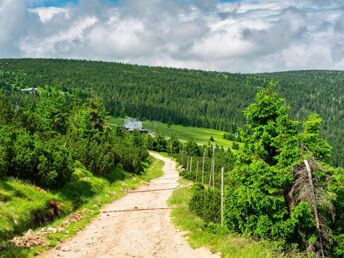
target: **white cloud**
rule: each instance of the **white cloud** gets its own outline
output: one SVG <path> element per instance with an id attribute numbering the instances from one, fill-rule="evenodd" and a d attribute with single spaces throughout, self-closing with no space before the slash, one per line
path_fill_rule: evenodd
<path id="1" fill-rule="evenodd" d="M 49 55 L 70 54 L 70 50 L 72 50 L 76 47 L 82 46 L 84 43 L 84 34 L 86 29 L 94 25 L 98 20 L 94 17 L 90 17 L 88 16 L 79 21 L 75 21 L 68 29 L 58 32 L 57 32 L 49 37 L 46 37 L 42 39 L 30 38 L 29 37 L 22 39 L 19 45 L 25 56 L 36 57 L 40 57 L 44 56 Z"/>
<path id="2" fill-rule="evenodd" d="M 302 1 L 294 0 L 284 1 L 280 0 L 248 1 L 221 4 L 213 0 L 190 1 L 180 0 L 131 0 L 121 1 L 119 5 L 112 5 L 100 0 L 80 0 L 77 6 L 70 5 L 63 8 L 51 7 L 26 9 L 24 0 L 0 0 L 0 57 L 62 57 L 126 62 L 143 64 L 232 71 L 252 72 L 300 69 L 344 69 L 344 25 L 343 21 L 344 3 L 338 0 L 323 1 L 319 0 L 308 0 Z"/>
<path id="3" fill-rule="evenodd" d="M 41 22 L 45 23 L 48 22 L 54 17 L 59 14 L 62 14 L 66 16 L 67 18 L 70 14 L 70 10 L 64 8 L 52 7 L 38 7 L 28 10 L 32 13 L 34 13 L 38 15 L 41 21 Z"/>

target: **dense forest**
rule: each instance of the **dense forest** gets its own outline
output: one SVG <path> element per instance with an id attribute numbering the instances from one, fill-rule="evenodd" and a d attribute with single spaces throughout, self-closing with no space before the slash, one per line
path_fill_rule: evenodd
<path id="1" fill-rule="evenodd" d="M 344 125 L 343 121 L 344 111 L 343 107 L 344 97 L 343 83 L 344 79 L 344 72 L 334 71 L 308 71 L 286 72 L 266 74 L 234 74 L 228 73 L 154 67 L 102 62 L 63 60 L 31 59 L 2 59 L 0 63 L 0 70 L 15 72 L 15 84 L 22 88 L 59 86 L 77 93 L 81 98 L 85 94 L 90 94 L 101 98 L 110 114 L 114 116 L 120 116 L 127 115 L 144 119 L 157 120 L 162 122 L 211 128 L 223 130 L 233 133 L 246 123 L 242 111 L 253 99 L 258 89 L 264 86 L 268 80 L 274 79 L 279 82 L 277 92 L 286 99 L 286 103 L 293 108 L 289 111 L 293 118 L 303 120 L 312 112 L 316 112 L 323 118 L 322 133 L 329 141 L 333 148 L 332 163 L 336 165 L 343 165 Z M 0 77 L 1 88 L 6 88 L 10 82 L 11 73 L 1 72 Z"/>

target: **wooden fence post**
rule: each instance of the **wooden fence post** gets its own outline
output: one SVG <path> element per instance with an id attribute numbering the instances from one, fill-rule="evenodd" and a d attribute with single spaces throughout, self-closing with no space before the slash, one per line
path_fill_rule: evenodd
<path id="1" fill-rule="evenodd" d="M 221 226 L 225 225 L 224 224 L 224 167 L 222 167 L 221 170 Z"/>
<path id="2" fill-rule="evenodd" d="M 212 163 L 210 166 L 209 182 L 209 187 L 211 187 L 212 173 Z"/>
<path id="3" fill-rule="evenodd" d="M 197 183 L 198 175 L 199 161 L 198 162 L 197 160 L 196 167 L 196 181 Z"/>
<path id="4" fill-rule="evenodd" d="M 202 168 L 202 184 L 204 184 L 204 176 L 205 162 L 205 149 L 203 153 Z"/>
<path id="5" fill-rule="evenodd" d="M 183 168 L 184 166 L 184 157 L 183 150 L 181 151 L 182 157 L 182 164 L 181 162 Z"/>
<path id="6" fill-rule="evenodd" d="M 187 163 L 186 170 L 189 171 L 189 156 L 187 156 Z"/>
<path id="7" fill-rule="evenodd" d="M 212 162 L 212 182 L 214 188 L 215 186 L 215 147 L 213 143 L 213 147 Z"/>
<path id="8" fill-rule="evenodd" d="M 191 175 L 192 173 L 192 157 L 191 155 L 190 167 L 190 171 L 189 169 Z"/>

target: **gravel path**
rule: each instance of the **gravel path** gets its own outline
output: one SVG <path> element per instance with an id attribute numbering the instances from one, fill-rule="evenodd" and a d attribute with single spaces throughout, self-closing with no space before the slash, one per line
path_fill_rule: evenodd
<path id="1" fill-rule="evenodd" d="M 43 257 L 112 257 L 120 258 L 135 257 L 147 258 L 152 257 L 175 258 L 187 258 L 220 257 L 204 248 L 196 249 L 192 249 L 188 244 L 181 232 L 176 230 L 170 221 L 170 212 L 167 205 L 167 201 L 173 190 L 157 190 L 160 189 L 167 189 L 177 187 L 178 174 L 176 170 L 176 162 L 157 154 L 150 154 L 166 163 L 163 168 L 164 174 L 163 176 L 135 190 L 144 192 L 131 193 L 103 208 L 103 212 L 91 223 L 74 237 L 62 243 L 52 250 L 44 254 Z M 106 213 L 106 211 L 117 211 L 120 210 L 132 210 L 125 212 L 110 212 Z M 141 209 L 154 209 L 152 210 L 139 210 Z"/>

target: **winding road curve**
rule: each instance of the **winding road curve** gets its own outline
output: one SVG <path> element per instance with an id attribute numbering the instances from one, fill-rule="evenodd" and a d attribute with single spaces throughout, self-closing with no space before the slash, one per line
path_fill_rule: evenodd
<path id="1" fill-rule="evenodd" d="M 164 175 L 137 189 L 138 193 L 129 193 L 122 198 L 110 204 L 103 208 L 103 212 L 91 223 L 87 227 L 72 238 L 60 244 L 54 249 L 42 255 L 45 257 L 81 257 L 85 258 L 96 257 L 114 257 L 118 258 L 137 257 L 148 258 L 152 257 L 171 258 L 210 258 L 219 256 L 210 252 L 207 248 L 194 249 L 190 247 L 180 231 L 176 230 L 170 221 L 170 211 L 167 205 L 167 200 L 173 191 L 171 188 L 178 187 L 177 181 L 179 177 L 176 168 L 176 163 L 170 159 L 165 158 L 157 154 L 153 153 L 151 155 L 165 162 L 163 169 Z M 119 210 L 131 210 L 124 212 L 113 212 Z"/>

